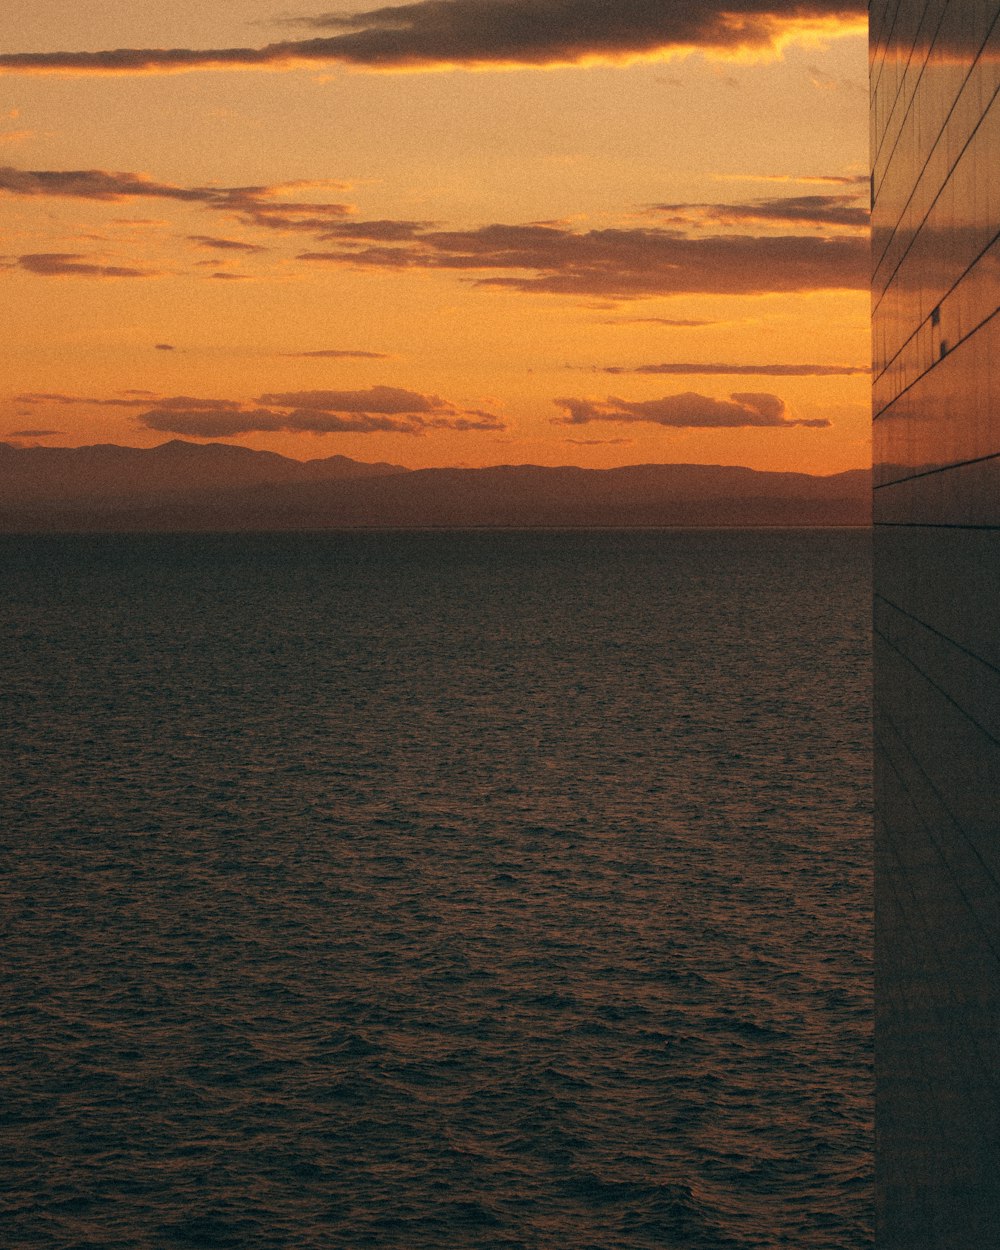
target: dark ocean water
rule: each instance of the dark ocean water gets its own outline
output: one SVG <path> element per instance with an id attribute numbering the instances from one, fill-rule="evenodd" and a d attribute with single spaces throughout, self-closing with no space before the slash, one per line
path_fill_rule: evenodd
<path id="1" fill-rule="evenodd" d="M 377 1247 L 381 1250 L 765 1250 L 853 1250 L 871 1245 L 871 881 L 869 835 L 869 535 L 859 531 L 655 531 L 0 538 L 3 768 L 0 897 L 5 988 L 0 1073 L 0 1244 L 13 1248 Z"/>

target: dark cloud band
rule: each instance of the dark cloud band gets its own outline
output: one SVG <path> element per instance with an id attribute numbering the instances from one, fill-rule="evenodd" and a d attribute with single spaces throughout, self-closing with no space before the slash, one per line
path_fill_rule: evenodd
<path id="1" fill-rule="evenodd" d="M 517 271 L 509 276 L 477 276 L 477 283 L 527 292 L 628 299 L 673 294 L 738 294 L 793 293 L 829 289 L 868 290 L 870 257 L 867 237 L 849 235 L 833 238 L 797 235 L 739 235 L 687 236 L 672 230 L 644 228 L 576 232 L 556 226 L 495 224 L 468 231 L 423 231 L 403 243 L 378 246 L 348 245 L 326 250 L 300 253 L 299 259 L 309 262 L 366 268 L 478 271 Z"/>
<path id="2" fill-rule="evenodd" d="M 377 70 L 445 67 L 538 66 L 626 60 L 700 48 L 721 54 L 774 48 L 795 32 L 861 30 L 868 10 L 859 0 L 657 0 L 421 0 L 415 3 L 377 8 L 349 15 L 338 13 L 292 19 L 291 23 L 333 33 L 307 39 L 275 42 L 259 48 L 187 49 L 123 49 L 92 52 L 8 53 L 0 56 L 0 72 L 37 73 L 147 73 L 236 68 L 279 68 L 320 64 L 342 64 Z"/>

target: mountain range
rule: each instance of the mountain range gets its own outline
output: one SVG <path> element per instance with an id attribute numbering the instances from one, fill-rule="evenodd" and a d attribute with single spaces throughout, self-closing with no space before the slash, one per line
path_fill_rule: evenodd
<path id="1" fill-rule="evenodd" d="M 837 525 L 870 524 L 870 472 L 859 469 L 827 476 L 759 471 L 741 467 L 679 464 L 648 464 L 609 469 L 525 465 L 411 470 L 387 463 L 365 463 L 341 456 L 302 461 L 228 444 L 198 444 L 175 440 L 150 449 L 105 445 L 75 448 L 20 447 L 0 442 L 0 531 L 238 531 L 342 528 Z"/>

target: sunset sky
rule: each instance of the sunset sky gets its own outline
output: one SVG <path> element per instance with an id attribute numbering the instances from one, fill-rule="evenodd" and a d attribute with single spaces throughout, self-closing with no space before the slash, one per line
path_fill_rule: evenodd
<path id="1" fill-rule="evenodd" d="M 869 463 L 866 8 L 858 2 L 738 0 L 725 8 L 700 0 L 435 0 L 378 10 L 337 3 L 285 8 L 260 0 L 99 0 L 7 0 L 0 12 L 0 273 L 5 303 L 0 438 L 22 445 L 72 446 L 102 442 L 151 447 L 173 437 L 223 440 L 304 459 L 339 454 L 406 465 L 714 463 L 829 473 Z"/>

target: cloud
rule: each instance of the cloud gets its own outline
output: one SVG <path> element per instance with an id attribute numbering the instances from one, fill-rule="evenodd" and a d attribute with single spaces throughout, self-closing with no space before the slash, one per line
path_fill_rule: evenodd
<path id="1" fill-rule="evenodd" d="M 632 445 L 634 440 L 628 438 L 590 439 L 584 439 L 568 437 L 563 440 L 566 443 L 581 446 L 601 446 L 624 445 Z"/>
<path id="2" fill-rule="evenodd" d="M 264 394 L 256 401 L 264 405 L 292 410 L 289 419 L 295 424 L 282 427 L 317 432 L 387 430 L 410 433 L 421 433 L 430 429 L 447 429 L 459 431 L 506 429 L 505 423 L 491 413 L 478 410 L 460 410 L 437 395 L 426 395 L 396 387 L 374 386 L 364 390 L 342 391 L 315 390 Z"/>
<path id="3" fill-rule="evenodd" d="M 557 226 L 495 224 L 464 231 L 427 230 L 398 245 L 347 247 L 299 253 L 302 261 L 365 268 L 517 271 L 509 276 L 477 278 L 478 285 L 510 288 L 518 291 L 621 299 L 680 294 L 741 294 L 788 293 L 830 289 L 869 289 L 870 252 L 867 238 L 851 236 L 830 238 L 796 235 L 717 235 L 695 238 L 679 231 L 651 228 L 609 229 L 580 232 Z"/>
<path id="4" fill-rule="evenodd" d="M 189 410 L 171 408 L 152 409 L 141 414 L 138 419 L 143 426 L 149 429 L 187 436 L 210 438 L 227 437 L 252 432 L 275 432 L 290 428 L 285 414 L 256 409 L 229 411 L 225 409 L 212 410 L 200 407 Z"/>
<path id="5" fill-rule="evenodd" d="M 810 196 L 755 201 L 750 205 L 665 205 L 675 218 L 670 229 L 659 226 L 581 231 L 565 223 L 491 224 L 464 230 L 441 229 L 433 222 L 414 220 L 352 220 L 353 207 L 343 202 L 314 202 L 286 198 L 308 184 L 292 183 L 243 187 L 190 187 L 160 181 L 132 172 L 24 170 L 0 166 L 0 193 L 24 197 L 64 197 L 114 203 L 142 198 L 171 200 L 222 213 L 249 227 L 287 233 L 306 232 L 332 247 L 298 253 L 301 262 L 367 269 L 437 269 L 469 272 L 480 285 L 609 301 L 683 293 L 740 294 L 787 293 L 828 289 L 869 289 L 868 239 L 847 235 L 719 233 L 717 228 L 745 218 L 793 227 L 842 226 L 863 212 L 848 195 Z M 216 253 L 249 254 L 268 249 L 222 235 L 192 234 L 187 238 L 200 248 Z M 212 278 L 246 281 L 248 276 L 215 270 Z M 77 267 L 90 262 L 64 253 L 63 263 Z M 708 323 L 663 319 L 665 324 L 687 325 Z M 725 222 L 711 215 L 724 210 L 730 216 Z M 40 273 L 58 261 L 38 262 Z M 102 276 L 140 276 L 140 271 Z"/>
<path id="6" fill-rule="evenodd" d="M 687 225 L 694 224 L 701 226 L 736 225 L 748 223 L 803 226 L 824 228 L 831 226 L 867 230 L 870 215 L 867 207 L 858 203 L 856 194 L 837 194 L 765 198 L 743 203 L 659 204 L 651 206 L 653 211 L 663 214 L 672 223 Z"/>
<path id="7" fill-rule="evenodd" d="M 290 359 L 387 359 L 391 357 L 386 353 L 355 350 L 333 349 L 324 349 L 320 350 L 296 352 L 277 353 L 280 357 Z"/>
<path id="8" fill-rule="evenodd" d="M 717 325 L 726 323 L 720 321 L 699 319 L 681 319 L 661 317 L 627 317 L 610 319 L 605 324 L 656 324 L 679 328 L 697 328 Z"/>
<path id="9" fill-rule="evenodd" d="M 861 188 L 868 188 L 870 176 L 866 173 L 836 175 L 744 174 L 714 174 L 714 179 L 720 181 L 787 183 L 845 186 L 855 186 Z"/>
<path id="10" fill-rule="evenodd" d="M 870 374 L 870 367 L 866 365 L 782 364 L 675 363 L 664 363 L 633 366 L 613 366 L 595 367 L 595 371 L 615 375 L 629 374 L 710 375 L 759 375 L 783 377 L 802 376 L 829 376 Z"/>
<path id="11" fill-rule="evenodd" d="M 551 419 L 553 424 L 577 426 L 599 421 L 622 423 L 640 422 L 675 428 L 788 428 L 796 426 L 823 428 L 831 425 L 827 419 L 792 419 L 788 417 L 786 405 L 780 397 L 769 393 L 741 392 L 731 394 L 728 400 L 721 400 L 691 392 L 645 401 L 628 401 L 612 396 L 603 402 L 577 398 L 558 398 L 554 403 L 566 412 L 565 416 Z"/>
<path id="12" fill-rule="evenodd" d="M 319 236 L 322 241 L 341 239 L 360 241 L 366 240 L 382 242 L 401 242 L 417 238 L 423 232 L 433 227 L 436 223 L 427 221 L 381 219 L 366 221 L 348 221 L 334 225 L 326 232 Z"/>
<path id="13" fill-rule="evenodd" d="M 318 435 L 341 433 L 389 433 L 419 435 L 433 429 L 449 430 L 462 432 L 473 430 L 503 430 L 507 426 L 496 418 L 475 419 L 463 417 L 425 419 L 418 416 L 390 416 L 382 414 L 321 412 L 314 410 L 295 410 L 288 412 L 276 412 L 265 410 L 247 410 L 237 414 L 151 410 L 139 418 L 145 428 L 192 437 L 214 438 L 264 432 L 312 433 Z"/>
<path id="14" fill-rule="evenodd" d="M 40 253 L 19 256 L 17 264 L 23 269 L 31 273 L 42 276 L 56 276 L 112 278 L 148 278 L 162 276 L 159 272 L 122 266 L 95 264 L 90 262 L 83 255 L 75 253 Z"/>
<path id="15" fill-rule="evenodd" d="M 201 235 L 188 235 L 187 240 L 202 248 L 221 251 L 234 251 L 242 253 L 260 253 L 268 250 L 264 246 L 226 238 Z"/>
<path id="16" fill-rule="evenodd" d="M 178 201 L 225 213 L 249 225 L 283 231 L 304 231 L 315 233 L 330 229 L 335 222 L 351 213 L 351 206 L 341 202 L 312 202 L 282 198 L 290 192 L 313 186 L 343 186 L 325 181 L 318 183 L 295 182 L 243 187 L 190 187 L 157 181 L 143 174 L 125 171 L 85 170 L 24 170 L 9 166 L 0 166 L 0 192 L 16 196 L 69 198 L 116 203 L 145 198 Z M 233 245 L 238 249 L 263 250 L 254 245 Z M 215 247 L 230 245 L 231 240 L 214 240 Z M 208 240 L 213 236 L 190 236 L 196 240 Z"/>
<path id="17" fill-rule="evenodd" d="M 372 412 L 386 414 L 422 414 L 455 411 L 446 401 L 435 395 L 425 395 L 395 387 L 374 386 L 366 390 L 340 391 L 313 390 L 283 393 L 270 393 L 262 395 L 258 402 L 267 405 L 318 411 L 353 412 Z"/>
<path id="18" fill-rule="evenodd" d="M 48 429 L 23 429 L 21 430 L 13 430 L 8 432 L 8 437 L 27 438 L 46 438 L 61 435 L 63 431 Z"/>
<path id="19" fill-rule="evenodd" d="M 16 396 L 17 401 L 32 405 L 93 405 L 137 409 L 136 420 L 147 429 L 193 437 L 214 438 L 259 432 L 286 432 L 322 434 L 387 432 L 420 435 L 432 430 L 469 431 L 506 429 L 506 424 L 493 413 L 457 407 L 440 397 L 389 386 L 374 386 L 363 390 L 321 391 L 316 390 L 265 394 L 247 403 L 235 400 L 186 396 L 158 396 L 155 392 L 135 391 L 107 398 L 94 398 L 56 393 L 29 393 Z"/>
<path id="20" fill-rule="evenodd" d="M 183 395 L 170 397 L 156 397 L 155 402 L 160 409 L 167 411 L 175 411 L 217 413 L 240 413 L 243 407 L 240 401 L 193 397 Z M 150 401 L 138 397 L 151 394 L 148 392 L 136 392 L 136 399 L 103 401 L 113 403 L 126 404 L 130 406 L 148 406 Z"/>
<path id="21" fill-rule="evenodd" d="M 0 191 L 22 196 L 54 196 L 116 202 L 133 198 L 159 198 L 203 203 L 226 192 L 207 189 L 188 188 L 166 183 L 159 183 L 141 174 L 97 170 L 31 171 L 5 166 L 0 168 Z"/>
<path id="22" fill-rule="evenodd" d="M 125 397 L 93 398 L 69 395 L 61 393 L 33 392 L 15 395 L 16 402 L 32 405 L 87 405 L 121 407 L 148 406 L 151 398 L 155 396 L 155 392 L 140 390 L 132 390 L 121 393 Z"/>
<path id="23" fill-rule="evenodd" d="M 155 350 L 162 351 L 174 351 L 175 349 L 174 345 L 170 344 L 163 343 L 155 344 Z"/>
<path id="24" fill-rule="evenodd" d="M 329 230 L 337 220 L 348 216 L 353 210 L 350 204 L 338 202 L 291 201 L 279 198 L 288 190 L 301 185 L 296 183 L 269 187 L 236 188 L 228 190 L 223 198 L 208 203 L 208 207 L 231 214 L 245 224 L 282 232 L 303 231 L 313 233 Z"/>
<path id="25" fill-rule="evenodd" d="M 0 56 L 0 73 L 142 73 L 231 68 L 279 68 L 323 64 L 345 64 L 374 70 L 565 65 L 625 61 L 699 49 L 719 55 L 774 51 L 791 37 L 864 31 L 867 9 L 859 0 L 687 0 L 683 3 L 646 0 L 420 0 L 414 3 L 372 9 L 354 14 L 330 13 L 290 19 L 290 23 L 333 34 L 301 40 L 275 42 L 259 48 L 183 49 L 123 49 L 93 52 L 8 53 Z"/>

